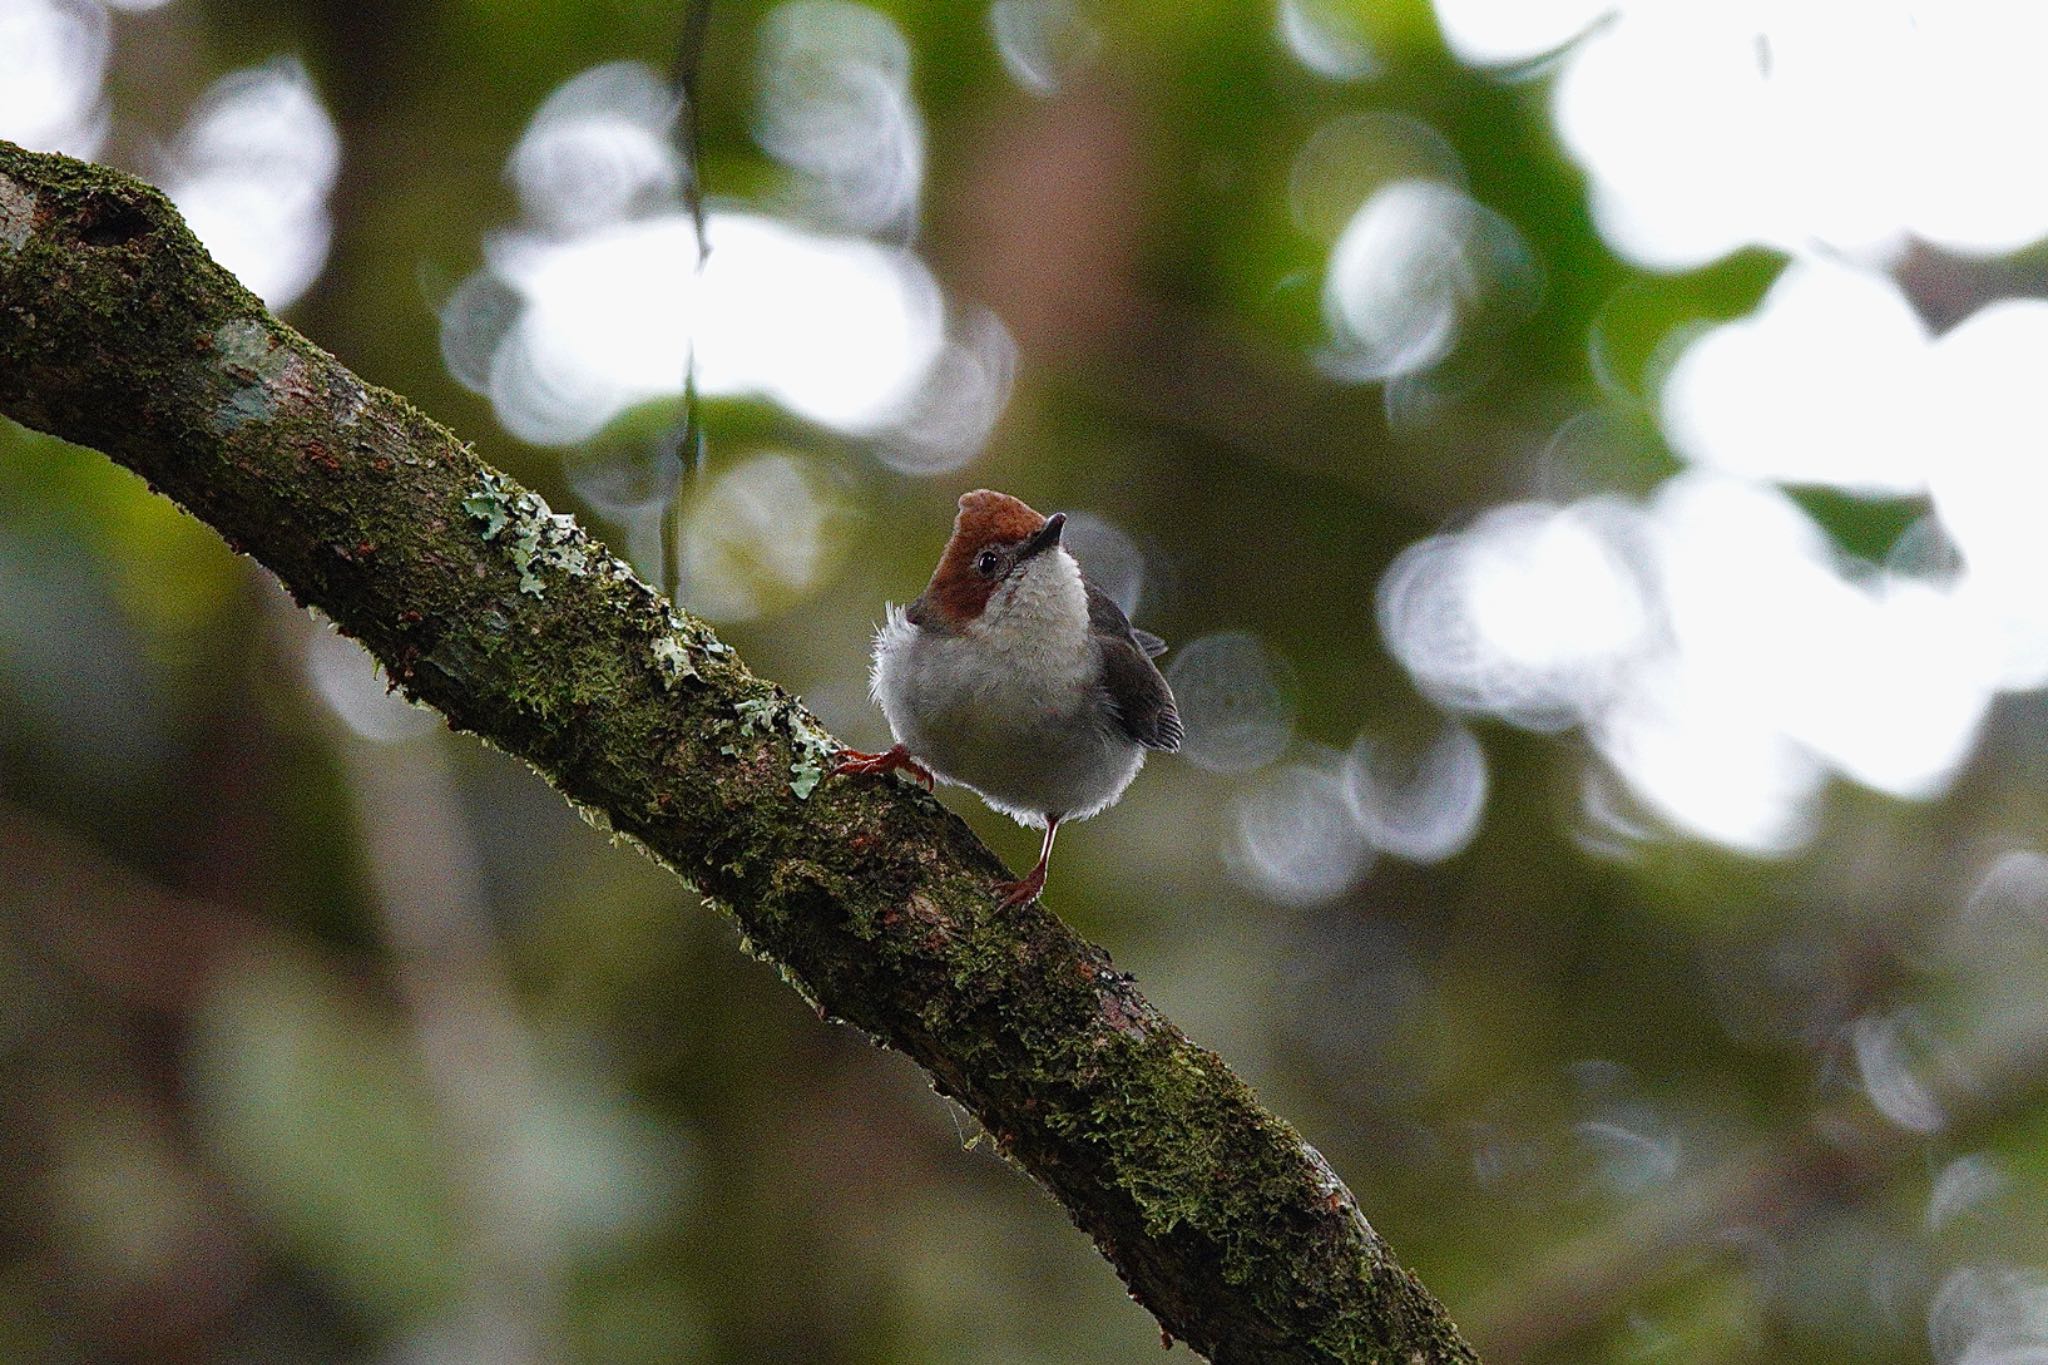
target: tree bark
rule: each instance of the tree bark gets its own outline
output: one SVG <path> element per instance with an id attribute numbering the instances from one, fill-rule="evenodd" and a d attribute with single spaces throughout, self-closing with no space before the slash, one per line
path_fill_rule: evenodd
<path id="1" fill-rule="evenodd" d="M 1060 1202 L 1169 1333 L 1222 1362 L 1476 1360 L 1424 1285 L 1399 1265 L 1326 1162 L 1209 1052 L 1192 1044 L 1095 948 L 1040 906 L 999 914 L 989 888 L 1005 869 L 956 816 L 906 784 L 822 780 L 837 745 L 787 691 L 754 675 L 704 624 L 674 609 L 596 541 L 396 395 L 368 385 L 276 318 L 205 253 L 160 193 L 113 171 L 0 143 L 0 414 L 106 454 L 140 474 L 371 648 L 403 690 L 536 768 L 591 820 L 638 845 L 736 920 L 744 942 L 820 1010 L 907 1054 L 981 1121 L 1000 1149 Z"/>

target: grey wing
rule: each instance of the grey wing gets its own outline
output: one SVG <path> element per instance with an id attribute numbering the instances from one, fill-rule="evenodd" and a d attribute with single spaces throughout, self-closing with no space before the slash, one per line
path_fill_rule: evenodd
<path id="1" fill-rule="evenodd" d="M 1104 663 L 1104 685 L 1114 725 L 1126 736 L 1145 747 L 1167 752 L 1177 751 L 1185 735 L 1171 691 L 1160 671 L 1132 639 L 1103 635 L 1098 637 Z"/>
<path id="2" fill-rule="evenodd" d="M 1129 638 L 1149 659 L 1158 657 L 1168 650 L 1168 644 L 1157 635 L 1135 628 L 1113 598 L 1083 576 L 1087 596 L 1091 631 L 1096 635 Z"/>

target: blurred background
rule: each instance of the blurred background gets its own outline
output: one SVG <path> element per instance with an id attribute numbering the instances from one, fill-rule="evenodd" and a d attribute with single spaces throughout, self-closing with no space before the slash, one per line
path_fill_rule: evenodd
<path id="1" fill-rule="evenodd" d="M 1166 636 L 1189 744 L 1063 845 L 1052 901 L 1333 1159 L 1378 1225 L 1495 1361 L 2021 1362 L 2048 1359 L 2048 1204 L 2048 334 L 2048 8 L 1999 0 L 1262 0 L 716 3 L 701 54 L 702 259 L 670 77 L 685 16 L 673 2 L 0 0 L 0 137 L 118 164 L 165 186 L 216 255 L 302 330 L 588 522 L 860 747 L 886 742 L 863 685 L 871 629 L 923 585 L 961 491 L 989 484 L 1071 516 L 1070 544 L 1141 625 Z M 19 1361 L 1109 1362 L 1159 1358 L 1158 1332 L 1081 1236 L 901 1060 L 820 1022 L 678 884 L 579 822 L 532 774 L 390 696 L 365 654 L 103 458 L 0 424 L 0 1354 Z M 962 798 L 952 802 L 1018 867 L 1036 839 Z M 682 378 L 694 363 L 703 441 L 678 440 Z"/>

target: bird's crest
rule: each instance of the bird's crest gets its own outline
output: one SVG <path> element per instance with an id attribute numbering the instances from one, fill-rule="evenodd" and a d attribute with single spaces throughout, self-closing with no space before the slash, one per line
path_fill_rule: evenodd
<path id="1" fill-rule="evenodd" d="M 963 495 L 958 502 L 958 510 L 948 551 L 964 544 L 977 551 L 985 546 L 1029 539 L 1044 527 L 1047 518 L 1017 498 L 994 490 L 980 489 Z"/>

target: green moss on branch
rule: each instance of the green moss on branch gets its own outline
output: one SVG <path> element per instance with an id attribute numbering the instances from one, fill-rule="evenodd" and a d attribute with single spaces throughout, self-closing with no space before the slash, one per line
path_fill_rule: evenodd
<path id="1" fill-rule="evenodd" d="M 1467 1361 L 1475 1358 L 1431 1295 L 1399 1266 L 1330 1167 L 1212 1054 L 1192 1044 L 1096 949 L 1039 906 L 998 915 L 988 888 L 1004 869 L 956 817 L 908 786 L 819 782 L 832 741 L 793 697 L 753 673 L 701 623 L 677 612 L 597 542 L 396 395 L 368 385 L 280 321 L 206 255 L 159 192 L 114 172 L 0 143 L 0 413 L 104 453 L 136 471 L 368 645 L 402 687 L 462 727 L 527 760 L 586 814 L 636 842 L 733 916 L 749 944 L 822 1009 L 910 1056 L 980 1120 L 1004 1152 L 1059 1200 L 1171 1334 L 1222 1361 Z"/>

